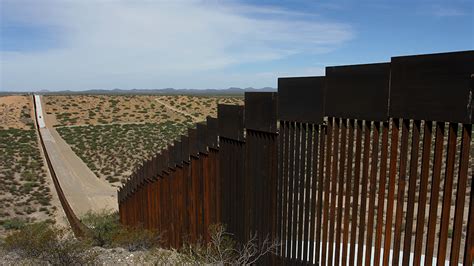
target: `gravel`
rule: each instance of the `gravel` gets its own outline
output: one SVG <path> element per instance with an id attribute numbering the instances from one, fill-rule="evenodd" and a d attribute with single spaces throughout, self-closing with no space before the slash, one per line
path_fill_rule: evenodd
<path id="1" fill-rule="evenodd" d="M 107 249 L 99 247 L 94 247 L 89 250 L 97 254 L 95 266 L 96 265 L 152 265 L 153 259 L 147 252 L 143 251 L 139 251 L 131 252 L 125 249 L 121 248 L 115 248 Z M 0 265 L 50 265 L 46 262 L 38 259 L 23 258 L 15 252 L 8 252 L 4 250 L 0 249 Z"/>

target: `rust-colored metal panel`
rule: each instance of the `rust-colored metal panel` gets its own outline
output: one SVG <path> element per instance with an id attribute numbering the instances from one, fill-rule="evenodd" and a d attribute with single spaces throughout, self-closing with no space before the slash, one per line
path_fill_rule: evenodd
<path id="1" fill-rule="evenodd" d="M 193 190 L 195 205 L 194 204 L 195 210 L 195 215 L 196 219 L 195 228 L 195 236 L 197 240 L 202 235 L 203 231 L 203 191 L 202 166 L 202 162 L 200 158 L 195 158 L 197 159 L 192 160 L 191 167 L 191 176 L 193 184 Z"/>
<path id="2" fill-rule="evenodd" d="M 304 204 L 303 210 L 304 212 L 304 229 L 302 241 L 303 241 L 303 251 L 302 260 L 306 262 L 310 262 L 309 258 L 308 253 L 313 251 L 309 251 L 310 243 L 309 244 L 310 235 L 309 237 L 311 223 L 314 223 L 310 214 L 310 210 L 312 209 L 310 196 L 311 194 L 311 188 L 312 184 L 315 180 L 313 176 L 311 171 L 312 165 L 312 160 L 315 160 L 313 151 L 314 147 L 313 142 L 313 125 L 308 123 L 307 128 L 307 143 L 305 168 L 306 174 L 304 186 L 305 191 L 303 204 Z"/>
<path id="3" fill-rule="evenodd" d="M 375 236 L 375 244 L 374 262 L 380 265 L 380 260 L 383 234 L 382 229 L 384 221 L 384 215 L 385 211 L 384 206 L 386 186 L 387 168 L 387 163 L 389 140 L 389 122 L 383 122 L 382 125 L 381 153 L 380 166 L 379 186 L 378 193 L 377 218 Z"/>
<path id="4" fill-rule="evenodd" d="M 209 147 L 216 149 L 218 146 L 218 122 L 217 118 L 209 117 L 209 115 L 206 119 L 207 123 L 207 143 Z"/>
<path id="5" fill-rule="evenodd" d="M 214 157 L 213 163 L 214 165 L 214 173 L 215 177 L 216 193 L 215 197 L 216 205 L 216 215 L 215 222 L 221 224 L 222 222 L 222 177 L 218 174 L 220 174 L 220 168 L 219 170 L 220 162 L 220 151 L 215 149 L 211 149 L 211 153 Z"/>
<path id="6" fill-rule="evenodd" d="M 328 265 L 332 265 L 333 259 L 335 229 L 336 215 L 336 205 L 337 187 L 338 173 L 339 151 L 340 148 L 339 143 L 339 134 L 340 130 L 339 119 L 331 119 L 332 121 L 333 132 L 333 136 L 332 165 L 328 165 L 328 167 L 332 167 L 330 180 L 331 178 L 330 199 L 329 224 L 329 228 L 328 235 L 329 233 L 328 242 Z"/>
<path id="7" fill-rule="evenodd" d="M 349 265 L 354 265 L 355 257 L 355 248 L 356 244 L 357 230 L 358 226 L 357 221 L 359 210 L 359 197 L 354 195 L 359 195 L 360 185 L 360 173 L 361 165 L 362 143 L 362 121 L 357 121 L 355 127 L 356 125 L 356 132 L 355 153 L 354 176 L 354 191 L 353 195 L 356 197 L 353 200 L 351 208 L 352 208 L 351 227 L 350 247 L 349 258 Z"/>
<path id="8" fill-rule="evenodd" d="M 365 237 L 366 231 L 366 213 L 367 207 L 366 203 L 367 199 L 367 187 L 369 171 L 370 150 L 371 150 L 370 144 L 371 128 L 371 123 L 368 121 L 364 121 L 364 131 L 363 164 L 362 168 L 361 191 L 361 195 L 360 208 L 359 221 L 358 230 L 359 228 L 358 239 L 358 248 L 357 265 L 362 265 L 363 253 L 363 245 Z"/>
<path id="9" fill-rule="evenodd" d="M 464 255 L 464 265 L 472 265 L 474 262 L 474 191 L 473 187 L 474 187 L 473 183 L 471 181 L 471 188 L 470 203 L 467 224 L 467 231 L 466 229 L 467 235 L 465 244 Z M 470 141 L 472 141 L 472 136 L 470 136 Z"/>
<path id="10" fill-rule="evenodd" d="M 323 196 L 325 185 L 324 175 L 324 171 L 325 157 L 324 157 L 327 139 L 327 127 L 323 125 L 319 126 L 320 130 L 319 135 L 320 133 L 320 149 L 319 154 L 320 158 L 319 162 L 318 185 L 317 208 L 317 215 L 316 213 L 317 220 L 316 231 L 315 262 L 320 264 L 320 248 L 321 232 L 322 224 L 323 202 Z M 312 166 L 316 166 L 316 163 Z"/>
<path id="11" fill-rule="evenodd" d="M 182 164 L 184 160 L 184 157 L 182 153 L 182 145 L 181 141 L 174 140 L 174 145 L 172 151 L 174 153 L 173 157 L 175 161 L 176 166 L 182 167 Z"/>
<path id="12" fill-rule="evenodd" d="M 420 131 L 420 126 L 421 122 L 415 120 L 413 123 L 412 132 L 411 151 L 410 164 L 409 177 L 408 198 L 406 216 L 405 221 L 405 234 L 404 238 L 403 259 L 402 263 L 406 266 L 409 262 L 413 229 L 413 220 L 414 216 L 415 200 L 416 186 L 418 178 L 418 161 L 419 153 Z"/>
<path id="13" fill-rule="evenodd" d="M 325 115 L 331 117 L 350 118 L 375 121 L 386 121 L 388 117 L 389 89 L 390 77 L 390 63 L 378 63 L 373 64 L 342 66 L 326 67 L 326 92 Z"/>
<path id="14" fill-rule="evenodd" d="M 295 192 L 295 178 L 296 180 L 295 169 L 297 164 L 295 163 L 296 157 L 295 153 L 298 149 L 299 145 L 298 135 L 297 124 L 298 123 L 290 122 L 290 144 L 289 169 L 289 182 L 288 209 L 287 213 L 288 217 L 287 232 L 287 255 L 293 262 L 295 258 L 294 248 L 295 250 L 295 235 L 293 229 L 295 226 L 294 218 Z"/>
<path id="15" fill-rule="evenodd" d="M 400 156 L 399 173 L 397 197 L 397 203 L 395 219 L 394 242 L 393 252 L 393 256 L 392 265 L 399 265 L 399 259 L 401 239 L 401 233 L 403 217 L 403 208 L 405 197 L 405 189 L 407 178 L 407 170 L 408 146 L 409 134 L 410 120 L 402 119 L 402 130 L 401 141 Z"/>
<path id="16" fill-rule="evenodd" d="M 231 139 L 242 141 L 244 140 L 244 107 L 236 105 L 230 105 L 218 104 L 218 132 L 219 136 Z"/>
<path id="17" fill-rule="evenodd" d="M 288 188 L 289 180 L 288 182 L 289 171 L 288 169 L 289 165 L 288 160 L 290 152 L 289 153 L 290 133 L 289 129 L 290 127 L 289 122 L 280 121 L 280 133 L 279 137 L 283 139 L 283 146 L 279 146 L 283 153 L 282 158 L 282 163 L 280 167 L 280 171 L 282 171 L 282 189 L 283 193 L 282 198 L 281 213 L 282 211 L 281 240 L 281 255 L 286 258 L 287 257 L 288 235 L 287 224 L 288 226 L 288 194 L 289 190 Z M 283 131 L 283 136 L 281 135 Z"/>
<path id="18" fill-rule="evenodd" d="M 197 133 L 197 140 L 198 152 L 203 154 L 207 154 L 208 153 L 207 146 L 208 148 L 207 141 L 208 143 L 208 138 L 207 133 L 208 135 L 208 131 L 206 123 L 198 123 L 197 125 L 196 123 Z"/>
<path id="19" fill-rule="evenodd" d="M 365 247 L 372 247 L 373 245 L 374 217 L 375 211 L 375 203 L 377 183 L 378 164 L 379 148 L 380 122 L 374 122 L 372 133 L 372 140 L 371 161 L 371 165 L 369 181 L 369 190 L 367 224 L 367 235 Z M 365 264 L 369 265 L 371 261 L 367 258 L 372 258 L 372 248 L 366 248 L 365 257 Z"/>
<path id="20" fill-rule="evenodd" d="M 434 252 L 434 248 L 436 233 L 438 204 L 439 200 L 439 195 L 441 179 L 441 173 L 443 157 L 443 153 L 445 134 L 445 123 L 436 122 L 436 135 L 434 153 L 434 158 L 432 174 L 430 198 L 430 205 L 428 223 L 426 246 L 425 254 L 425 263 L 432 264 L 432 261 Z"/>
<path id="21" fill-rule="evenodd" d="M 276 120 L 277 111 L 276 106 L 277 102 L 276 93 L 245 93 L 245 123 L 247 130 L 245 150 L 245 175 L 243 185 L 244 189 L 243 194 L 244 200 L 243 213 L 246 217 L 244 226 L 241 230 L 248 242 L 249 235 L 256 233 L 259 245 L 263 244 L 264 239 L 268 237 L 271 241 L 275 237 L 276 201 L 277 148 L 276 129 L 277 125 Z M 264 264 L 269 264 L 273 259 L 269 256 L 264 256 L 261 261 Z"/>
<path id="22" fill-rule="evenodd" d="M 297 175 L 297 182 L 296 186 L 298 191 L 296 196 L 294 197 L 298 200 L 295 203 L 296 206 L 295 211 L 295 216 L 298 222 L 294 224 L 297 228 L 295 236 L 295 239 L 297 239 L 296 246 L 296 251 L 297 251 L 295 259 L 299 262 L 303 261 L 301 252 L 303 247 L 303 234 L 303 211 L 304 197 L 304 193 L 305 185 L 304 187 L 305 167 L 305 161 L 307 138 L 307 127 L 305 123 L 300 125 L 301 142 L 300 140 L 300 150 L 299 163 Z"/>
<path id="23" fill-rule="evenodd" d="M 422 120 L 467 123 L 473 123 L 472 113 L 473 103 L 473 92 L 474 88 L 470 86 L 471 80 L 471 76 L 474 72 L 474 51 L 459 52 L 434 54 L 410 56 L 393 57 L 391 61 L 390 111 L 389 114 L 391 117 Z"/>
<path id="24" fill-rule="evenodd" d="M 282 234 L 283 228 L 283 214 L 284 182 L 283 182 L 285 162 L 284 159 L 285 150 L 284 149 L 284 142 L 285 144 L 284 138 L 285 134 L 283 122 L 280 121 L 280 124 L 278 138 L 278 178 L 277 191 L 278 195 L 277 204 L 277 209 L 278 213 L 277 220 L 277 236 L 279 240 L 279 246 L 276 251 L 276 256 L 284 256 L 282 252 L 283 238 L 282 240 L 283 232 Z"/>
<path id="25" fill-rule="evenodd" d="M 345 171 L 346 161 L 346 152 L 347 130 L 347 120 L 341 118 L 338 123 L 340 123 L 340 130 L 341 134 L 340 143 L 340 155 L 338 172 L 337 203 L 337 211 L 335 243 L 335 254 L 334 261 L 337 266 L 339 263 L 341 247 L 342 227 L 343 206 L 344 186 L 344 176 L 346 175 Z"/>
<path id="26" fill-rule="evenodd" d="M 262 245 L 264 240 L 268 237 L 268 240 L 273 240 L 276 215 L 275 211 L 276 207 L 276 199 L 277 149 L 277 141 L 275 133 L 271 132 L 266 132 L 247 129 L 245 152 L 245 172 L 242 195 L 244 198 L 244 204 L 241 211 L 245 218 L 244 227 L 238 229 L 243 235 L 245 241 L 248 241 L 251 234 L 257 234 L 258 245 Z M 268 264 L 273 260 L 269 255 L 262 257 L 261 263 Z M 269 109 L 263 112 L 277 111 Z"/>
<path id="27" fill-rule="evenodd" d="M 444 183 L 442 208 L 438 250 L 437 261 L 445 261 L 446 257 L 448 235 L 451 206 L 451 200 L 453 192 L 453 184 L 455 163 L 457 140 L 456 142 L 458 127 L 458 123 L 449 123 L 448 136 L 448 142 L 445 173 L 445 181 Z"/>
<path id="28" fill-rule="evenodd" d="M 423 143 L 422 160 L 420 182 L 420 190 L 418 200 L 417 220 L 415 241 L 414 260 L 413 264 L 417 266 L 421 264 L 422 249 L 424 233 L 425 216 L 426 202 L 428 189 L 429 169 L 431 149 L 432 126 L 432 122 L 425 122 L 424 124 Z"/>
<path id="29" fill-rule="evenodd" d="M 464 124 L 462 128 L 462 135 L 461 150 L 459 166 L 458 178 L 458 182 L 455 207 L 454 226 L 450 260 L 454 265 L 458 264 L 459 258 L 459 254 L 461 247 L 461 239 L 463 218 L 463 214 L 465 206 L 465 200 L 466 196 L 469 161 L 470 148 L 472 137 L 472 124 Z M 466 241 L 466 246 L 470 246 L 470 243 Z M 474 204 L 471 200 L 471 205 Z M 473 250 L 469 251 L 473 253 Z M 466 253 L 464 256 L 468 256 Z"/>
<path id="30" fill-rule="evenodd" d="M 180 248 L 182 245 L 182 240 L 186 233 L 185 214 L 184 212 L 185 208 L 185 200 L 184 179 L 183 164 L 179 167 L 178 167 L 175 173 L 175 190 L 174 194 L 176 195 L 176 206 L 175 211 L 177 215 L 177 221 L 174 222 L 177 226 L 176 235 L 176 248 Z"/>
<path id="31" fill-rule="evenodd" d="M 414 264 L 419 265 L 425 244 L 425 262 L 430 265 L 435 251 L 440 262 L 449 257 L 451 263 L 463 262 L 469 266 L 473 258 L 473 199 L 466 201 L 468 186 L 469 154 L 472 130 L 471 122 L 462 126 L 461 154 L 457 154 L 457 121 L 450 121 L 447 154 L 443 153 L 444 123 L 430 122 L 437 112 L 425 113 L 422 109 L 415 113 L 406 108 L 407 116 L 389 121 L 383 114 L 383 104 L 360 109 L 346 115 L 351 105 L 336 106 L 343 101 L 334 96 L 349 94 L 353 104 L 357 97 L 368 98 L 361 91 L 382 87 L 385 83 L 388 64 L 372 65 L 328 68 L 328 80 L 322 77 L 285 79 L 279 80 L 279 131 L 276 122 L 275 93 L 247 93 L 245 121 L 243 107 L 221 105 L 218 119 L 208 118 L 207 124 L 201 124 L 166 149 L 146 160 L 134 170 L 123 187 L 117 190 L 121 223 L 132 226 L 141 225 L 164 232 L 164 246 L 179 248 L 186 237 L 191 243 L 203 236 L 205 242 L 210 240 L 207 231 L 210 224 L 221 221 L 240 243 L 248 240 L 251 234 L 256 232 L 259 246 L 265 236 L 280 237 L 282 246 L 277 252 L 278 257 L 265 256 L 258 262 L 265 265 L 284 264 L 340 264 L 362 264 L 364 255 L 366 266 L 373 259 L 377 264 L 382 256 L 383 265 L 399 264 L 399 251 L 403 245 L 403 265 L 408 264 L 414 241 Z M 443 66 L 432 66 L 409 73 L 402 72 L 415 66 L 446 60 L 452 63 L 459 54 L 440 60 L 444 55 L 399 59 L 404 68 L 396 70 L 408 78 L 399 84 L 421 84 L 422 88 L 439 85 L 423 81 L 434 73 L 442 73 L 434 79 L 458 80 L 459 66 L 450 72 Z M 431 193 L 426 242 L 424 236 L 427 193 Z M 443 193 L 440 234 L 436 232 L 438 219 L 439 197 Z M 435 154 L 431 154 L 431 127 L 436 123 Z M 423 156 L 418 159 L 420 137 L 423 124 Z M 448 231 L 454 217 L 453 236 L 448 248 Z M 334 90 L 332 96 L 324 97 L 326 82 Z M 467 238 L 463 247 L 462 239 L 463 224 L 467 224 Z M 446 170 L 443 190 L 440 187 L 444 162 Z M 470 205 L 468 218 L 463 213 L 467 201 Z M 416 236 L 410 233 L 416 216 Z M 324 114 L 329 115 L 327 126 L 322 123 Z M 420 115 L 429 121 L 410 120 Z M 363 245 L 375 247 L 375 253 L 370 249 L 363 250 Z M 450 210 L 454 196 L 456 200 L 453 214 Z M 351 93 L 335 93 L 341 88 Z M 409 104 L 420 100 L 415 98 L 407 100 Z M 402 133 L 399 148 L 399 135 L 400 125 Z M 417 178 L 421 168 L 419 186 Z M 248 129 L 244 135 L 244 123 Z"/>
<path id="32" fill-rule="evenodd" d="M 245 92 L 245 128 L 257 131 L 276 133 L 277 131 L 277 92 Z"/>
<path id="33" fill-rule="evenodd" d="M 209 158 L 209 154 L 200 154 L 200 159 L 202 166 L 202 172 L 203 194 L 203 229 L 202 236 L 205 242 L 210 242 L 210 236 L 208 233 L 208 229 L 211 224 L 212 220 L 211 216 L 213 211 L 212 204 L 212 178 L 210 175 Z"/>
<path id="34" fill-rule="evenodd" d="M 312 160 L 312 172 L 313 180 L 311 188 L 311 214 L 310 235 L 309 258 L 309 263 L 313 264 L 319 262 L 319 243 L 320 237 L 319 237 L 321 221 L 321 202 L 320 197 L 321 193 L 322 181 L 322 168 L 319 166 L 323 164 L 324 160 L 323 156 L 324 152 L 324 133 L 321 125 L 314 125 L 314 140 Z M 318 167 L 318 163 L 320 164 Z"/>
<path id="35" fill-rule="evenodd" d="M 189 141 L 189 137 L 187 136 L 182 135 L 181 138 L 181 148 L 182 160 L 185 162 L 189 163 L 190 159 L 190 150 Z"/>
<path id="36" fill-rule="evenodd" d="M 345 176 L 345 181 L 346 187 L 344 197 L 345 195 L 344 208 L 344 214 L 343 229 L 342 244 L 341 265 L 347 265 L 348 253 L 348 245 L 349 237 L 350 215 L 352 191 L 352 176 L 354 145 L 354 120 L 350 119 L 348 122 L 347 159 L 347 170 Z"/>
<path id="37" fill-rule="evenodd" d="M 194 128 L 189 128 L 188 130 L 189 146 L 189 150 L 190 156 L 194 156 L 194 157 L 198 156 L 198 152 L 197 137 L 197 130 Z"/>
<path id="38" fill-rule="evenodd" d="M 296 77 L 294 78 L 278 78 L 278 120 L 303 122 L 319 124 L 323 122 L 324 113 L 325 84 L 325 77 Z"/>
<path id="39" fill-rule="evenodd" d="M 183 202 L 182 209 L 179 211 L 182 213 L 183 217 L 183 232 L 180 238 L 184 241 L 189 241 L 190 231 L 190 220 L 189 211 L 188 211 L 191 199 L 190 200 L 189 182 L 190 184 L 189 174 L 190 162 L 186 160 L 183 164 L 182 171 L 181 187 L 183 195 L 182 198 Z"/>
<path id="40" fill-rule="evenodd" d="M 197 157 L 191 156 L 190 164 L 188 170 L 188 175 L 187 179 L 188 187 L 188 206 L 187 211 L 189 219 L 189 225 L 190 241 L 195 242 L 197 239 L 197 224 L 196 205 L 198 204 L 197 200 L 196 187 L 197 187 L 195 174 L 196 166 L 198 159 Z"/>
<path id="41" fill-rule="evenodd" d="M 331 183 L 332 157 L 333 129 L 333 125 L 332 121 L 329 121 L 327 127 L 326 135 L 327 133 L 326 146 L 325 172 L 324 179 L 324 195 L 323 202 L 322 231 L 322 235 L 321 262 L 325 263 L 327 260 L 328 231 L 329 225 L 329 211 L 330 189 Z"/>

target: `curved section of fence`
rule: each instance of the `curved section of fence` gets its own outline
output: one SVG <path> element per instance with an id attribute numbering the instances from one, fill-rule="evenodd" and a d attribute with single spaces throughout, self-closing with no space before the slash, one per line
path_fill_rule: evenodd
<path id="1" fill-rule="evenodd" d="M 196 240 L 201 236 L 207 240 L 206 229 L 212 223 L 223 222 L 238 241 L 245 242 L 255 233 L 260 241 L 268 237 L 281 242 L 276 255 L 262 258 L 261 264 L 378 265 L 462 264 L 472 265 L 474 257 L 474 203 L 472 147 L 474 51 L 395 57 L 389 63 L 328 67 L 324 77 L 279 78 L 278 93 L 245 93 L 245 106 L 218 105 L 218 120 L 209 118 L 206 125 L 200 124 L 179 141 L 142 165 L 119 191 L 121 222 L 130 225 L 141 225 L 167 232 L 167 245 L 178 248 L 185 239 Z"/>
<path id="2" fill-rule="evenodd" d="M 36 119 L 35 119 L 37 131 L 39 136 L 40 142 L 47 164 L 50 173 L 58 196 L 67 219 L 75 236 L 81 238 L 79 237 L 83 237 L 87 230 L 87 227 L 79 220 L 70 206 L 67 200 L 61 187 L 53 167 L 46 148 L 43 139 L 41 132 L 41 128 L 45 128 L 44 120 L 44 116 L 42 111 L 41 104 L 39 99 L 40 95 L 34 95 L 33 98 L 35 114 Z"/>

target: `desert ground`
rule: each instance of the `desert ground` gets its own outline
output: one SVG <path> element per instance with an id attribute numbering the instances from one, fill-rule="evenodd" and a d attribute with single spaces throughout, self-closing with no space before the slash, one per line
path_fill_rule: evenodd
<path id="1" fill-rule="evenodd" d="M 49 174 L 42 157 L 37 134 L 34 128 L 33 112 L 31 96 L 19 96 L 0 96 L 0 226 L 0 235 L 7 229 L 16 228 L 26 222 L 39 221 L 50 219 L 54 220 L 61 211 Z"/>
<path id="2" fill-rule="evenodd" d="M 83 172 L 106 183 L 112 190 L 128 177 L 134 168 L 146 158 L 166 146 L 170 141 L 184 133 L 197 122 L 204 121 L 207 116 L 216 116 L 218 103 L 243 104 L 243 97 L 193 96 L 78 95 L 49 95 L 42 97 L 42 104 L 49 133 L 45 139 L 46 147 L 57 151 L 58 156 L 51 156 L 52 161 L 60 166 L 71 165 L 73 170 L 61 171 L 65 167 L 56 170 L 59 175 L 66 173 L 71 177 L 61 181 L 64 190 L 72 206 L 80 215 L 88 209 L 94 209 L 96 199 L 90 199 L 82 203 L 77 200 L 81 193 L 71 193 L 73 187 L 78 186 L 82 189 L 85 181 L 77 178 Z M 34 109 L 31 95 L 11 95 L 0 97 L 0 235 L 7 229 L 16 229 L 28 222 L 48 220 L 64 223 L 64 215 L 43 157 L 34 123 Z"/>
<path id="3" fill-rule="evenodd" d="M 64 140 L 70 145 L 72 149 L 100 179 L 106 180 L 116 187 L 129 176 L 135 167 L 148 157 L 164 148 L 168 143 L 186 132 L 188 127 L 192 127 L 197 122 L 204 121 L 207 116 L 217 116 L 217 104 L 221 103 L 234 104 L 243 104 L 243 97 L 191 96 L 155 96 L 119 95 L 49 95 L 43 97 L 43 103 L 46 114 L 46 126 L 54 127 Z"/>

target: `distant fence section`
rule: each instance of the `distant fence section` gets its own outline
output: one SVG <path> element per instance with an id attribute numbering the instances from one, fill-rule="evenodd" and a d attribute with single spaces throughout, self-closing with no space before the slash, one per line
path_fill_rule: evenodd
<path id="1" fill-rule="evenodd" d="M 223 223 L 239 242 L 248 241 L 255 233 L 260 244 L 266 237 L 280 242 L 276 255 L 262 258 L 261 264 L 371 265 L 430 265 L 447 261 L 453 264 L 472 265 L 474 258 L 474 205 L 472 143 L 474 72 L 474 51 L 395 57 L 388 63 L 327 67 L 326 76 L 312 77 L 279 78 L 277 93 L 245 93 L 245 106 L 218 105 L 218 118 L 209 118 L 141 165 L 118 192 L 120 219 L 124 225 L 140 226 L 164 232 L 166 246 L 178 248 L 186 241 L 209 240 L 208 229 L 210 224 Z"/>

